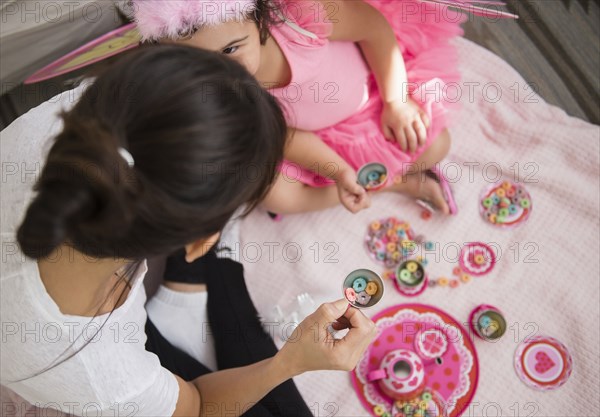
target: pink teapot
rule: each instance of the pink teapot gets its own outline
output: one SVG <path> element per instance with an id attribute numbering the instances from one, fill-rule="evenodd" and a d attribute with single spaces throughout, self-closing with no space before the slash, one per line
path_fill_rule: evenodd
<path id="1" fill-rule="evenodd" d="M 382 391 L 388 396 L 396 400 L 409 400 L 421 394 L 425 387 L 425 370 L 421 358 L 415 353 L 411 351 L 403 349 L 399 349 L 388 352 L 381 361 L 380 368 L 372 371 L 367 374 L 367 381 L 372 382 L 377 381 Z"/>

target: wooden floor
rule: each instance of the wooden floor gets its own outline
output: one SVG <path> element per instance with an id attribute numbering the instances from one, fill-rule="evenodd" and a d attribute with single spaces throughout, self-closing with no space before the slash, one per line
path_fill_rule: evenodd
<path id="1" fill-rule="evenodd" d="M 506 9 L 520 16 L 518 20 L 503 19 L 492 21 L 480 18 L 470 18 L 465 25 L 465 36 L 489 49 L 509 62 L 532 86 L 545 100 L 564 109 L 569 114 L 600 125 L 600 8 L 598 0 L 508 0 Z"/>
<path id="2" fill-rule="evenodd" d="M 545 100 L 564 109 L 569 114 L 600 125 L 600 6 L 597 0 L 506 0 L 506 9 L 521 16 L 518 20 L 501 19 L 495 20 L 472 16 L 465 24 L 465 36 L 492 51 L 510 63 Z M 20 86 L 0 97 L 0 128 L 4 128 L 14 119 L 28 110 L 71 86 L 70 82 L 76 73 L 33 86 Z"/>

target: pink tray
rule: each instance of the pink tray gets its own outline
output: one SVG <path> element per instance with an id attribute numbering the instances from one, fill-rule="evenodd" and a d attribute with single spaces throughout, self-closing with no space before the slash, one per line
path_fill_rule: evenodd
<path id="1" fill-rule="evenodd" d="M 388 412 L 392 412 L 393 401 L 380 390 L 378 384 L 367 382 L 367 373 L 378 368 L 382 358 L 388 351 L 401 348 L 414 350 L 414 338 L 419 331 L 433 328 L 441 330 L 447 335 L 448 347 L 442 358 L 442 364 L 434 362 L 425 365 L 427 389 L 434 392 L 444 411 L 444 416 L 457 417 L 467 408 L 475 393 L 478 381 L 479 367 L 475 347 L 462 325 L 448 314 L 434 307 L 421 304 L 401 304 L 384 310 L 373 317 L 378 329 L 378 336 L 365 353 L 351 375 L 352 384 L 362 404 L 371 415 L 375 416 L 373 408 L 378 405 L 384 407 Z"/>

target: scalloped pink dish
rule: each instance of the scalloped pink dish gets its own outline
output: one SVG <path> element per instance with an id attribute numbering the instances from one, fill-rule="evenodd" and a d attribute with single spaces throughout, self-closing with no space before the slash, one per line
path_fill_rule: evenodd
<path id="1" fill-rule="evenodd" d="M 383 392 L 377 382 L 369 382 L 368 375 L 381 367 L 381 362 L 387 353 L 397 349 L 405 349 L 415 352 L 415 337 L 434 328 L 434 334 L 445 338 L 445 343 L 430 345 L 429 350 L 435 345 L 441 355 L 434 360 L 427 358 L 423 362 L 425 370 L 425 391 L 431 394 L 440 409 L 444 410 L 444 416 L 458 417 L 467 409 L 477 389 L 479 368 L 475 347 L 467 332 L 459 322 L 443 311 L 431 306 L 420 304 L 401 304 L 381 311 L 374 318 L 378 331 L 378 336 L 367 350 L 351 375 L 352 384 L 362 404 L 371 415 L 376 416 L 375 407 L 379 413 L 382 409 L 389 413 L 397 412 L 397 404 Z"/>

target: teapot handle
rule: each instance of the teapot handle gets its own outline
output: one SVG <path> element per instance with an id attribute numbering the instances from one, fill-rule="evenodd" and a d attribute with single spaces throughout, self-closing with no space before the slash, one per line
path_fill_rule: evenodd
<path id="1" fill-rule="evenodd" d="M 378 369 L 372 371 L 367 374 L 367 380 L 370 382 L 386 378 L 387 374 L 385 369 Z"/>

